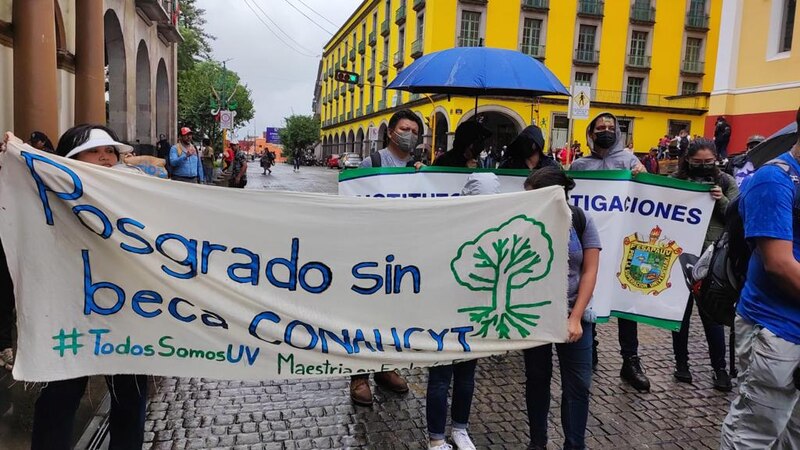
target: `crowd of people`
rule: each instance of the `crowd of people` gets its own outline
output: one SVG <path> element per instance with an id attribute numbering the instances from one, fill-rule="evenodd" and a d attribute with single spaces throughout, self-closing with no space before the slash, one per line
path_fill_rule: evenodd
<path id="1" fill-rule="evenodd" d="M 738 376 L 739 393 L 722 425 L 721 448 L 800 448 L 800 304 L 800 264 L 795 256 L 800 251 L 800 195 L 800 145 L 757 170 L 744 156 L 729 166 L 742 169 L 732 176 L 719 161 L 731 131 L 723 118 L 716 127 L 722 133 L 711 140 L 682 133 L 664 144 L 681 152 L 674 178 L 707 185 L 715 206 L 703 246 L 714 245 L 727 230 L 732 212 L 741 216 L 745 236 L 754 250 L 740 296 L 730 342 L 730 367 L 726 362 L 726 329 L 697 306 L 707 341 L 714 389 L 725 392 L 733 390 L 732 376 Z M 526 400 L 530 438 L 529 450 L 547 448 L 554 346 L 559 361 L 564 448 L 584 449 L 592 376 L 600 358 L 595 318 L 588 306 L 594 292 L 603 242 L 592 219 L 579 208 L 573 207 L 568 249 L 567 297 L 568 301 L 567 336 L 564 343 L 539 346 L 524 351 Z M 575 184 L 558 161 L 545 152 L 543 130 L 532 124 L 499 153 L 484 146 L 492 132 L 475 119 L 458 126 L 451 150 L 437 153 L 433 166 L 472 168 L 483 167 L 527 170 L 529 174 L 522 186 L 526 191 L 559 185 L 567 196 Z M 426 413 L 430 450 L 450 450 L 445 428 L 450 410 L 451 440 L 457 449 L 476 449 L 468 432 L 478 359 L 429 368 Z M 623 141 L 616 116 L 604 112 L 591 120 L 585 132 L 590 154 L 579 157 L 580 145 L 571 145 L 565 159 L 572 171 L 628 170 L 635 174 L 652 171 L 663 158 L 657 146 L 641 161 Z M 42 387 L 35 406 L 32 449 L 69 449 L 76 410 L 87 385 L 87 377 L 50 383 Z M 43 133 L 33 132 L 27 142 L 38 149 L 112 170 L 139 171 L 124 161 L 134 148 L 120 141 L 111 129 L 98 125 L 80 125 L 65 132 L 55 149 Z M 112 449 L 142 448 L 147 395 L 145 375 L 113 375 L 105 378 L 112 395 L 110 423 Z M 362 161 L 361 167 L 423 167 L 415 153 L 424 124 L 411 110 L 399 110 L 388 123 L 388 145 Z M 198 151 L 190 128 L 182 127 L 175 144 L 163 149 L 173 181 L 204 184 L 214 165 L 214 151 L 206 139 Z M 619 318 L 617 322 L 622 381 L 645 393 L 651 388 L 640 357 L 637 322 Z M 14 290 L 4 255 L 0 255 L 0 367 L 10 370 L 13 366 Z M 696 299 L 692 294 L 687 303 L 681 329 L 672 334 L 675 365 L 674 376 L 678 382 L 692 383 L 688 352 L 689 328 Z M 230 187 L 243 188 L 247 181 L 248 157 L 234 140 L 222 155 L 223 170 L 230 172 Z M 493 172 L 478 171 L 469 175 L 461 195 L 499 194 L 500 181 Z M 374 403 L 369 373 L 350 377 L 350 397 L 354 404 L 368 406 Z M 389 371 L 372 374 L 375 383 L 400 396 L 409 391 L 408 384 L 400 372 Z M 275 161 L 267 154 L 260 161 L 265 174 Z M 5 141 L 19 140 L 8 133 Z"/>

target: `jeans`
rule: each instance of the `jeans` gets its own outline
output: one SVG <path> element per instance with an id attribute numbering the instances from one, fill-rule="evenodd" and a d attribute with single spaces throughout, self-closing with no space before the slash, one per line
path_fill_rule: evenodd
<path id="1" fill-rule="evenodd" d="M 722 426 L 720 449 L 800 449 L 800 397 L 793 381 L 793 373 L 800 362 L 800 345 L 794 344 L 778 337 L 770 331 L 737 315 L 734 325 L 736 332 L 736 352 L 739 363 L 739 393 L 732 403 Z"/>
<path id="2" fill-rule="evenodd" d="M 15 311 L 14 313 L 15 301 L 13 283 L 10 275 L 1 240 L 0 241 L 0 351 L 4 349 L 12 347 L 13 329 L 15 321 Z"/>
<path id="3" fill-rule="evenodd" d="M 450 365 L 430 367 L 426 401 L 426 415 L 430 440 L 445 440 L 445 429 L 447 414 L 447 401 L 448 393 L 452 380 L 453 388 L 453 395 L 451 408 L 452 428 L 457 429 L 467 429 L 474 389 L 474 379 L 477 360 L 471 360 Z"/>
<path id="4" fill-rule="evenodd" d="M 625 358 L 638 355 L 638 329 L 637 322 L 625 319 L 618 318 L 618 338 L 620 346 L 620 354 Z M 597 351 L 596 348 L 598 344 L 597 337 L 596 323 L 591 323 L 592 334 L 594 341 L 594 351 Z"/>
<path id="5" fill-rule="evenodd" d="M 204 182 L 208 183 L 212 183 L 214 178 L 213 175 L 214 168 L 213 167 L 213 163 L 208 162 L 210 163 L 203 163 L 203 170 L 205 178 Z"/>
<path id="6" fill-rule="evenodd" d="M 300 161 L 298 158 L 294 158 L 293 167 L 294 170 L 299 170 L 300 168 Z"/>
<path id="7" fill-rule="evenodd" d="M 34 415 L 31 450 L 68 450 L 72 448 L 72 436 L 75 414 L 87 385 L 88 376 L 74 379 L 52 382 L 45 385 L 36 401 Z M 109 426 L 110 436 L 109 450 L 142 449 L 147 395 L 147 378 L 142 375 L 115 375 L 105 377 L 111 397 L 111 409 Z"/>
<path id="8" fill-rule="evenodd" d="M 704 329 L 708 346 L 711 365 L 713 370 L 721 370 L 726 369 L 725 351 L 726 353 L 724 326 L 717 324 L 709 318 L 698 307 L 698 312 L 700 316 Z M 690 321 L 692 313 L 694 301 L 693 296 L 690 294 L 687 304 L 680 331 L 676 332 L 672 332 L 673 348 L 676 364 L 679 366 L 688 366 L 688 348 Z"/>
<path id="9" fill-rule="evenodd" d="M 579 340 L 573 343 L 549 344 L 525 350 L 524 354 L 526 378 L 526 397 L 531 445 L 545 447 L 548 441 L 547 432 L 551 393 L 550 388 L 553 367 L 552 358 L 552 346 L 555 345 L 559 360 L 562 387 L 561 418 L 564 440 L 564 449 L 585 449 L 585 433 L 589 410 L 589 394 L 592 372 L 592 336 L 589 332 L 591 323 L 581 322 L 584 332 Z"/>

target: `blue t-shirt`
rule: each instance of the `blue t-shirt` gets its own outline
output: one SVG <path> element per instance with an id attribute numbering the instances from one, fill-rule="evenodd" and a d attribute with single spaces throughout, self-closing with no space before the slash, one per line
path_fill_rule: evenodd
<path id="1" fill-rule="evenodd" d="M 569 308 L 573 307 L 577 297 L 580 280 L 580 276 L 582 272 L 583 258 L 583 249 L 601 249 L 602 247 L 598 231 L 592 219 L 587 214 L 586 219 L 586 225 L 583 234 L 583 240 L 579 239 L 576 230 L 571 226 L 570 231 L 568 249 L 568 296 Z"/>
<path id="2" fill-rule="evenodd" d="M 800 226 L 796 226 L 793 217 L 794 200 L 796 187 L 789 175 L 782 168 L 772 165 L 767 165 L 762 167 L 745 183 L 740 202 L 740 212 L 744 222 L 746 239 L 765 238 L 792 241 L 794 258 L 800 262 Z M 754 251 L 749 262 L 746 282 L 741 294 L 737 309 L 738 315 L 766 328 L 779 337 L 795 344 L 800 344 L 800 302 L 783 292 L 775 281 L 766 272 L 759 252 Z M 792 166 L 800 174 L 800 164 L 787 152 L 779 158 Z"/>

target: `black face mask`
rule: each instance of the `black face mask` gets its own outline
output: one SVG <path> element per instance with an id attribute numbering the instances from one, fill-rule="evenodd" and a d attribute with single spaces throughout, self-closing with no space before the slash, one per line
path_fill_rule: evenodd
<path id="1" fill-rule="evenodd" d="M 693 178 L 700 178 L 715 177 L 717 168 L 715 163 L 707 163 L 695 164 L 689 163 L 689 175 Z"/>
<path id="2" fill-rule="evenodd" d="M 598 147 L 604 149 L 610 149 L 616 142 L 617 138 L 615 132 L 611 131 L 603 131 L 595 134 L 594 144 Z"/>

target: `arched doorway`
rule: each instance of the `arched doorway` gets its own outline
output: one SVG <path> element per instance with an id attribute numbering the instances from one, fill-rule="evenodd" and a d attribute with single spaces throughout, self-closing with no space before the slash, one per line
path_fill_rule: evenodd
<path id="1" fill-rule="evenodd" d="M 338 152 L 340 155 L 345 153 L 347 151 L 346 148 L 346 135 L 343 131 L 340 136 L 339 141 Z"/>
<path id="2" fill-rule="evenodd" d="M 346 152 L 355 152 L 355 136 L 353 130 L 350 130 L 347 136 L 347 143 Z"/>
<path id="3" fill-rule="evenodd" d="M 486 149 L 501 149 L 511 143 L 520 132 L 525 125 L 525 121 L 521 116 L 511 109 L 496 105 L 488 105 L 479 107 L 478 112 L 478 120 L 493 133 L 485 142 Z M 469 120 L 473 120 L 474 111 L 463 116 L 459 124 Z"/>
<path id="4" fill-rule="evenodd" d="M 159 61 L 156 78 L 156 132 L 158 135 L 163 134 L 167 135 L 168 139 L 172 139 L 170 127 L 170 113 L 169 109 L 170 97 L 169 80 L 165 62 L 163 58 Z"/>
<path id="5" fill-rule="evenodd" d="M 107 76 L 106 93 L 106 121 L 109 128 L 116 132 L 120 139 L 128 140 L 127 125 L 127 101 L 126 62 L 124 39 L 119 19 L 114 11 L 108 9 L 104 16 L 105 54 L 105 60 Z"/>
<path id="6" fill-rule="evenodd" d="M 359 129 L 356 135 L 356 147 L 355 152 L 364 157 L 365 157 L 368 152 L 365 150 L 364 139 L 364 133 L 363 128 L 359 128 Z"/>
<path id="7" fill-rule="evenodd" d="M 332 154 L 339 154 L 339 136 L 335 135 L 332 140 L 331 153 Z"/>
<path id="8" fill-rule="evenodd" d="M 377 150 L 383 149 L 388 147 L 387 125 L 384 121 L 379 127 L 378 140 Z"/>
<path id="9" fill-rule="evenodd" d="M 448 143 L 448 138 L 449 126 L 447 118 L 445 114 L 441 112 L 437 112 L 435 117 L 436 123 L 436 127 L 435 148 L 446 152 L 449 148 Z"/>
<path id="10" fill-rule="evenodd" d="M 140 41 L 137 52 L 136 63 L 136 139 L 139 144 L 152 144 L 151 140 L 151 125 L 152 121 L 151 108 L 151 92 L 150 69 L 149 53 L 146 45 L 144 41 Z"/>

